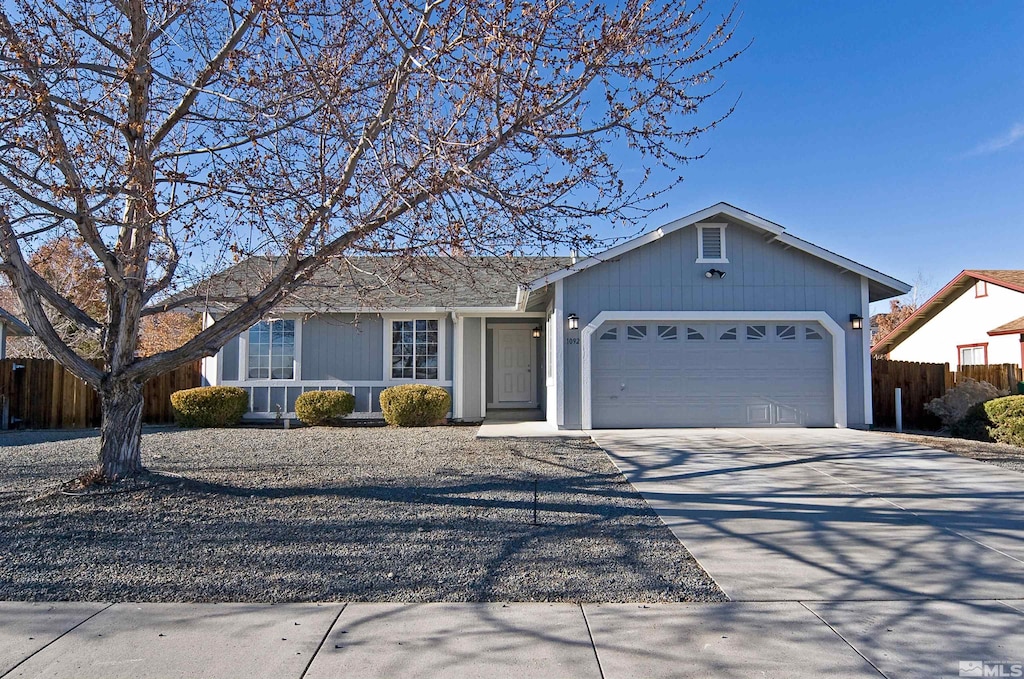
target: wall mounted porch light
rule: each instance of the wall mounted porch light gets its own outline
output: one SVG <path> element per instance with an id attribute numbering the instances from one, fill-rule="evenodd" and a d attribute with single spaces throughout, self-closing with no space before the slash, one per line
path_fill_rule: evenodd
<path id="1" fill-rule="evenodd" d="M 850 321 L 852 329 L 857 330 L 861 330 L 863 327 L 863 317 L 857 314 L 850 314 Z"/>
<path id="2" fill-rule="evenodd" d="M 541 336 L 541 328 L 538 326 L 532 329 L 532 337 L 535 339 L 539 339 Z"/>
<path id="3" fill-rule="evenodd" d="M 705 272 L 704 277 L 710 279 L 717 276 L 720 279 L 726 277 L 726 272 L 715 268 L 712 268 Z"/>
<path id="4" fill-rule="evenodd" d="M 577 330 L 579 326 L 579 317 L 575 314 L 569 314 L 567 318 L 568 324 L 568 328 L 571 330 Z"/>

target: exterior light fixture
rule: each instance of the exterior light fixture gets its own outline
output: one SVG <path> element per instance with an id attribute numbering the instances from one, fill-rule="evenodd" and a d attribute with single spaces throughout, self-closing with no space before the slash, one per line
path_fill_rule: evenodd
<path id="1" fill-rule="evenodd" d="M 715 268 L 712 268 L 705 272 L 705 278 L 712 279 L 710 278 L 717 277 L 720 279 L 726 277 L 726 272 Z"/>
<path id="2" fill-rule="evenodd" d="M 577 330 L 579 326 L 579 317 L 575 314 L 569 314 L 567 318 L 568 324 L 568 328 L 571 330 Z"/>
<path id="3" fill-rule="evenodd" d="M 532 329 L 532 337 L 536 339 L 540 338 L 541 336 L 541 328 L 538 326 Z"/>
<path id="4" fill-rule="evenodd" d="M 863 327 L 863 317 L 857 314 L 850 314 L 850 322 L 853 330 L 861 330 Z"/>

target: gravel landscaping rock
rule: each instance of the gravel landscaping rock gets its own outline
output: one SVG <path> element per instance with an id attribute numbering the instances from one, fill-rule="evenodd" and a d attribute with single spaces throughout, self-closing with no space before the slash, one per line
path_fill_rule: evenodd
<path id="1" fill-rule="evenodd" d="M 983 442 L 955 438 L 936 433 L 907 433 L 881 432 L 898 439 L 921 445 L 943 450 L 1008 469 L 1024 473 L 1024 449 L 1003 443 Z"/>
<path id="2" fill-rule="evenodd" d="M 95 431 L 3 432 L 0 440 L 0 600 L 209 601 L 573 601 L 594 602 L 721 601 L 726 597 L 592 442 L 579 440 L 476 440 L 474 427 L 438 427 L 421 429 L 341 428 L 182 430 L 171 428 L 148 428 L 143 440 L 144 464 L 167 475 L 168 484 L 112 495 L 69 497 L 53 491 L 90 466 L 99 442 Z M 532 525 L 534 481 L 538 487 L 538 524 Z"/>

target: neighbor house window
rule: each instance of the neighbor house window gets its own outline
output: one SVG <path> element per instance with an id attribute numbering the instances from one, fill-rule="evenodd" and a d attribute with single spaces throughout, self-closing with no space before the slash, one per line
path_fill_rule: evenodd
<path id="1" fill-rule="evenodd" d="M 392 320 L 392 352 L 391 379 L 411 379 L 434 380 L 438 379 L 439 351 L 438 320 L 434 319 Z"/>
<path id="2" fill-rule="evenodd" d="M 697 263 L 728 263 L 726 252 L 725 224 L 706 224 L 698 226 L 698 252 Z"/>
<path id="3" fill-rule="evenodd" d="M 987 285 L 986 281 L 978 280 L 980 281 L 976 281 L 975 288 L 975 294 L 976 298 L 984 297 L 988 296 Z"/>
<path id="4" fill-rule="evenodd" d="M 959 364 L 962 366 L 977 365 L 987 365 L 987 344 L 980 344 L 976 345 L 958 346 L 959 356 Z"/>
<path id="5" fill-rule="evenodd" d="M 248 379 L 294 379 L 295 341 L 295 320 L 290 320 L 259 321 L 248 331 Z"/>

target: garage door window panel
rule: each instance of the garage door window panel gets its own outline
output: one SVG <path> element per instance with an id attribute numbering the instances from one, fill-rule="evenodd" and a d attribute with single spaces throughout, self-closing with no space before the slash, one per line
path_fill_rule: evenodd
<path id="1" fill-rule="evenodd" d="M 647 325 L 629 325 L 626 329 L 626 337 L 627 341 L 644 341 L 647 337 Z"/>
<path id="2" fill-rule="evenodd" d="M 747 341 L 763 341 L 767 339 L 767 325 L 748 325 L 746 328 L 746 334 L 745 336 Z"/>
<path id="3" fill-rule="evenodd" d="M 734 341 L 738 340 L 738 330 L 737 326 L 732 326 L 730 327 L 722 328 L 717 332 L 719 333 L 718 338 L 722 341 Z"/>
<path id="4" fill-rule="evenodd" d="M 812 326 L 805 327 L 805 339 L 809 341 L 814 341 L 823 340 L 824 338 L 821 332 L 816 328 Z"/>
<path id="5" fill-rule="evenodd" d="M 775 327 L 776 333 L 776 338 L 781 341 L 787 342 L 788 341 L 793 341 L 797 340 L 796 325 L 778 325 Z"/>
<path id="6" fill-rule="evenodd" d="M 706 330 L 702 327 L 687 326 L 686 331 L 686 337 L 687 341 L 704 341 L 706 337 L 705 336 Z"/>
<path id="7" fill-rule="evenodd" d="M 674 342 L 678 340 L 678 328 L 674 325 L 658 325 L 658 340 L 663 341 Z"/>
<path id="8" fill-rule="evenodd" d="M 613 326 L 608 328 L 600 335 L 599 340 L 607 342 L 610 341 L 618 341 L 618 326 Z"/>

